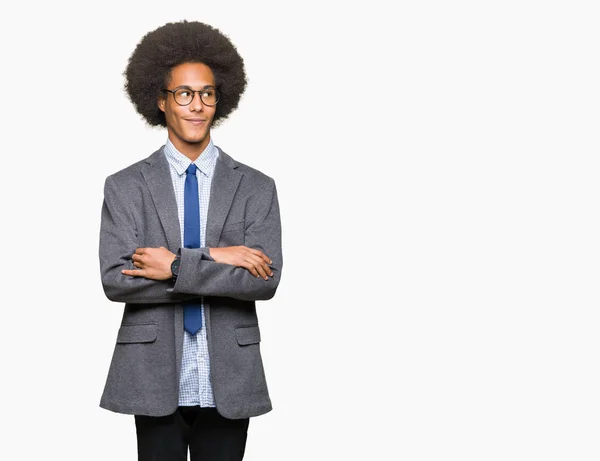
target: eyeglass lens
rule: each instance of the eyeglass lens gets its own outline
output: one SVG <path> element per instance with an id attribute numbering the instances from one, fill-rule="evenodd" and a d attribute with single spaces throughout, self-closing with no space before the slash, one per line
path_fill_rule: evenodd
<path id="1" fill-rule="evenodd" d="M 195 93 L 191 90 L 186 88 L 181 88 L 175 91 L 174 96 L 177 103 L 181 105 L 187 105 L 191 103 L 193 99 Z M 207 105 L 215 105 L 218 100 L 218 94 L 216 90 L 212 88 L 208 88 L 199 92 L 200 97 L 202 102 Z"/>

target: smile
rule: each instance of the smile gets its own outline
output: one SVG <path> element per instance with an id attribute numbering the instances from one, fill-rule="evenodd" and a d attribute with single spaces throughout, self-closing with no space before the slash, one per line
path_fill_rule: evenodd
<path id="1" fill-rule="evenodd" d="M 187 121 L 196 126 L 199 126 L 205 123 L 207 121 L 203 119 L 184 119 Z"/>

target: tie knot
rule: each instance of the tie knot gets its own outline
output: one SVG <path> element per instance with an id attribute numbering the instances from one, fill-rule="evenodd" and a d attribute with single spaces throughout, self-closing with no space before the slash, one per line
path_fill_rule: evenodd
<path id="1" fill-rule="evenodd" d="M 197 168 L 195 164 L 193 163 L 191 163 L 187 169 L 186 172 L 187 174 L 191 174 L 195 175 L 196 173 Z"/>

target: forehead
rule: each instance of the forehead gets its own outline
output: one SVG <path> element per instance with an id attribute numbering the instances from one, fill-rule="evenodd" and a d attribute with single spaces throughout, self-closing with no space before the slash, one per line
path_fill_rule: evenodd
<path id="1" fill-rule="evenodd" d="M 184 63 L 171 68 L 169 85 L 174 87 L 181 86 L 188 86 L 194 88 L 215 84 L 213 72 L 208 66 L 202 63 Z"/>

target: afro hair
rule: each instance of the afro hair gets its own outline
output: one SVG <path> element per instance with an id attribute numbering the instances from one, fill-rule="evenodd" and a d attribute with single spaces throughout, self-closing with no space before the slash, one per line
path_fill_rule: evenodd
<path id="1" fill-rule="evenodd" d="M 201 62 L 210 67 L 215 78 L 215 82 L 220 94 L 220 98 L 213 121 L 214 126 L 228 117 L 230 113 L 236 109 L 247 84 L 243 59 L 227 36 L 214 27 L 200 22 L 184 20 L 180 22 L 168 23 L 146 34 L 138 44 L 129 59 L 128 64 L 123 74 L 126 80 L 124 87 L 131 102 L 149 125 L 166 127 L 165 114 L 157 107 L 157 100 L 168 81 L 171 69 L 180 64 L 188 62 Z"/>

